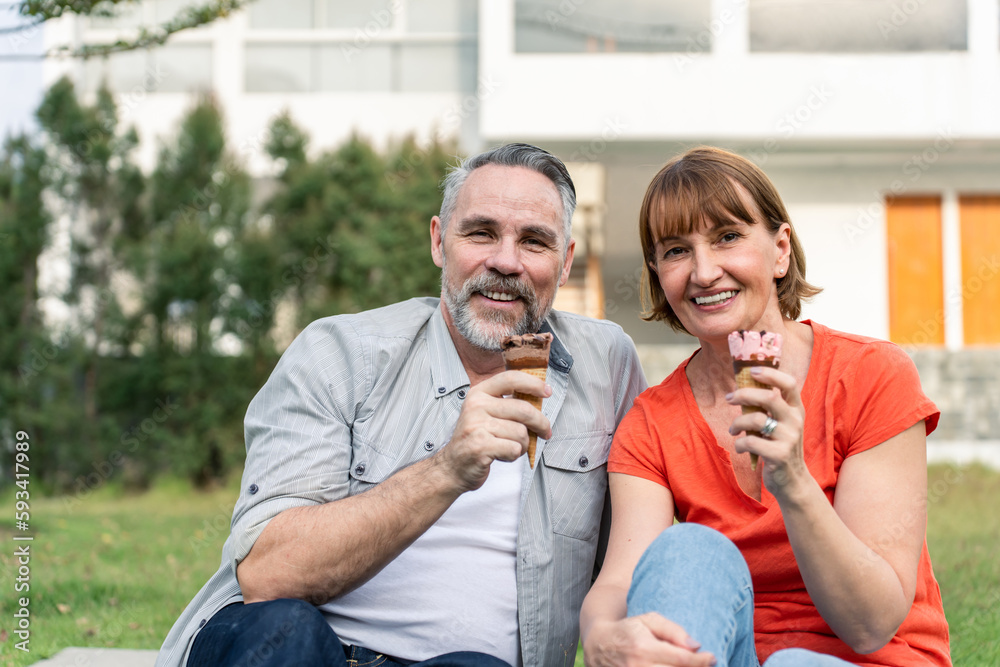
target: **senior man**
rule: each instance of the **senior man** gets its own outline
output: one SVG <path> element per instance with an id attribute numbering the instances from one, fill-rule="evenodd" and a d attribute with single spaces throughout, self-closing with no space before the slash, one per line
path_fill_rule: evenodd
<path id="1" fill-rule="evenodd" d="M 572 665 L 576 656 L 579 608 L 592 580 L 605 505 L 607 456 L 615 428 L 646 384 L 631 340 L 615 324 L 551 310 L 554 295 L 570 274 L 574 249 L 570 226 L 576 192 L 563 163 L 544 150 L 525 144 L 509 144 L 466 159 L 446 177 L 441 211 L 430 222 L 433 261 L 442 269 L 442 297 L 415 299 L 358 314 L 329 317 L 314 322 L 293 342 L 249 407 L 245 422 L 247 462 L 221 566 L 176 622 L 159 654 L 158 666 L 281 665 Z M 504 368 L 500 343 L 506 335 L 539 332 L 554 333 L 547 381 Z M 538 463 L 532 470 L 525 457 L 529 430 L 538 434 Z M 506 398 L 516 391 L 544 397 L 543 410 Z"/>

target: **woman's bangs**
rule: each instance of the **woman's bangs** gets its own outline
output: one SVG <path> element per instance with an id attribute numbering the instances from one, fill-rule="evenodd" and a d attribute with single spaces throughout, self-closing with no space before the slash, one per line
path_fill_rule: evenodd
<path id="1" fill-rule="evenodd" d="M 694 178 L 690 175 L 681 182 L 669 182 L 674 179 L 663 179 L 651 200 L 649 221 L 654 243 L 659 239 L 684 236 L 707 226 L 711 228 L 737 220 L 753 225 L 757 220 L 747 206 L 746 197 L 731 178 L 717 173 L 701 174 Z"/>
<path id="2" fill-rule="evenodd" d="M 653 243 L 660 239 L 686 235 L 699 227 L 702 215 L 699 194 L 684 184 L 661 182 L 651 201 L 650 214 L 650 228 Z"/>

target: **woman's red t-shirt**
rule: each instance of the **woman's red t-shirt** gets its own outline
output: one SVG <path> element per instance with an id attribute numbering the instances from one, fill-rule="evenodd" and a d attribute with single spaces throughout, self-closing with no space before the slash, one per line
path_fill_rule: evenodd
<path id="1" fill-rule="evenodd" d="M 687 360 L 660 384 L 640 395 L 616 432 L 608 465 L 609 472 L 633 475 L 661 484 L 672 492 L 677 520 L 699 523 L 718 530 L 734 541 L 750 567 L 755 595 L 755 641 L 760 662 L 782 648 L 798 647 L 836 656 L 862 666 L 951 665 L 948 628 L 925 541 L 920 558 L 915 599 L 909 614 L 891 642 L 875 653 L 860 656 L 836 636 L 816 610 L 801 578 L 776 499 L 764 488 L 759 502 L 742 491 L 736 480 L 729 453 L 717 441 L 701 413 L 686 377 Z M 804 455 L 808 468 L 832 503 L 843 459 L 876 446 L 924 419 L 928 435 L 935 429 L 940 413 L 922 391 L 916 368 L 906 353 L 892 343 L 838 332 L 806 320 L 814 331 L 814 343 L 807 377 L 801 393 L 805 412 Z"/>

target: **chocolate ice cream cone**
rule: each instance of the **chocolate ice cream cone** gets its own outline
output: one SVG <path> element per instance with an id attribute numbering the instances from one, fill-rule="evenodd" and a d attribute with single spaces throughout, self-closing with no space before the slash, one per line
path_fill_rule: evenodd
<path id="1" fill-rule="evenodd" d="M 546 379 L 550 347 L 553 336 L 549 333 L 507 337 L 503 342 L 503 353 L 506 370 L 517 370 L 528 373 L 543 380 Z M 527 452 L 530 466 L 534 467 L 537 442 L 537 434 L 529 429 L 529 440 Z M 514 398 L 527 401 L 541 411 L 543 398 L 534 395 L 515 392 Z"/>

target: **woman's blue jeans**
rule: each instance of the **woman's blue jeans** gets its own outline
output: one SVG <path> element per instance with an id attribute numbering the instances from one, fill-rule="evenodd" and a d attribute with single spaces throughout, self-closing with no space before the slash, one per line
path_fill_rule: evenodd
<path id="1" fill-rule="evenodd" d="M 698 524 L 681 523 L 666 529 L 647 549 L 636 567 L 628 597 L 628 616 L 656 612 L 679 625 L 706 650 L 715 656 L 718 667 L 759 667 L 754 641 L 754 607 L 751 574 L 736 545 L 718 531 Z M 795 648 L 777 651 L 765 662 L 765 667 L 841 667 L 852 664 L 838 658 Z"/>
<path id="2" fill-rule="evenodd" d="M 214 615 L 196 637 L 186 667 L 401 667 L 409 665 L 416 667 L 510 667 L 506 662 L 488 655 L 472 652 L 451 653 L 420 662 L 413 662 L 385 656 L 361 647 L 343 645 L 320 611 L 312 605 L 301 600 L 280 599 L 252 604 L 235 603 L 225 607 Z"/>

